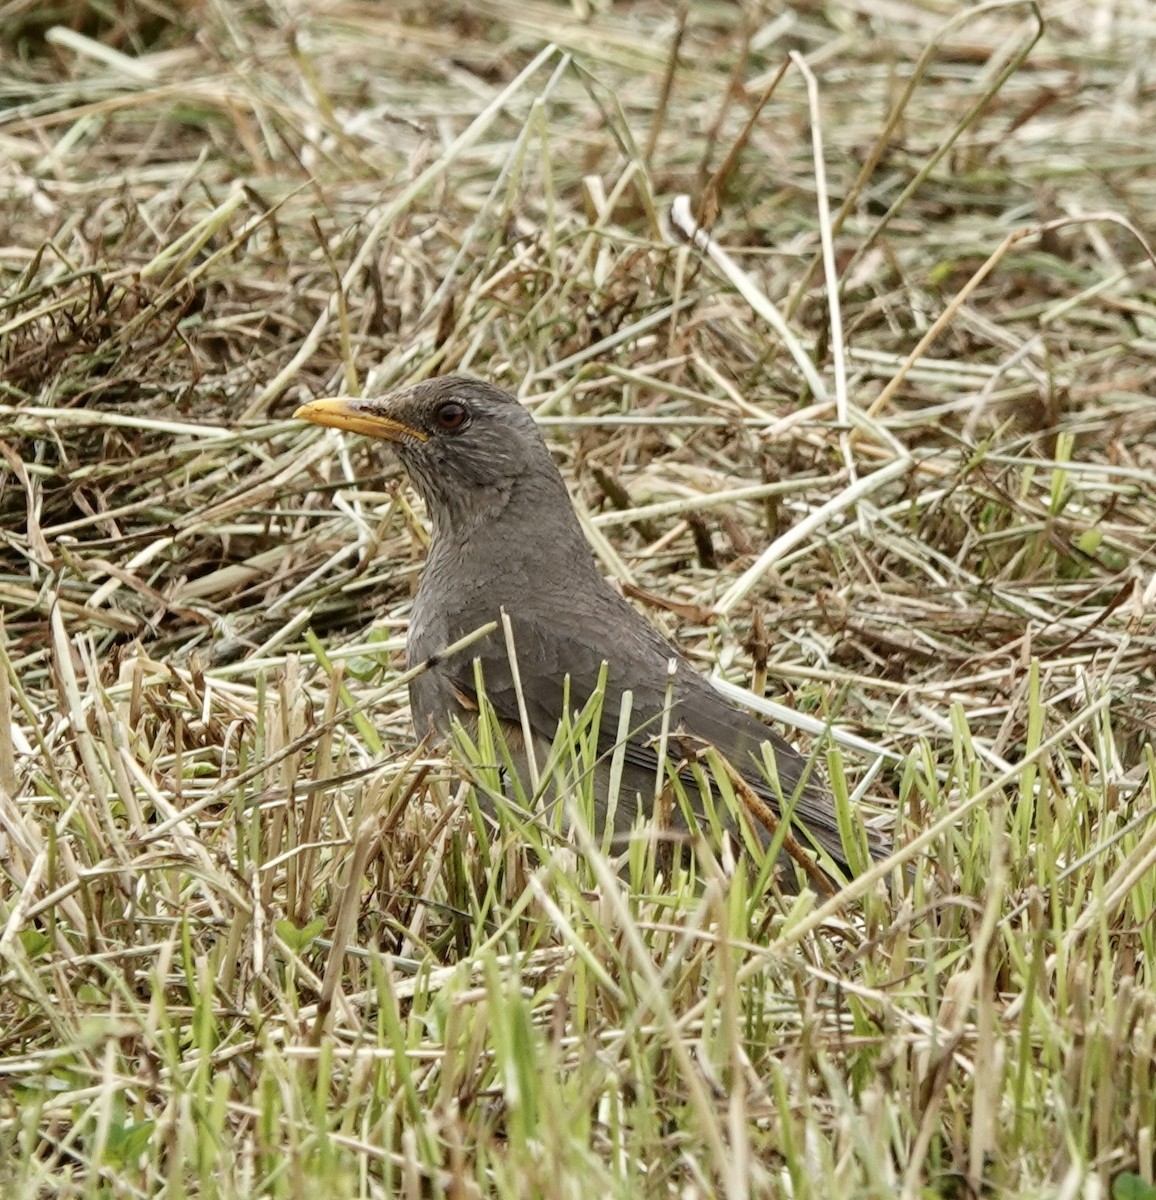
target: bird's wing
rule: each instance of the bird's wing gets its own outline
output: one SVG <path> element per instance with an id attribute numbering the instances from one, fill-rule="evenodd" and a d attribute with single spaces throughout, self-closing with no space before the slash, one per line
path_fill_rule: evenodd
<path id="1" fill-rule="evenodd" d="M 793 816 L 841 865 L 846 863 L 833 803 L 814 771 L 801 788 L 809 762 L 776 733 L 720 695 L 647 623 L 627 606 L 630 617 L 614 623 L 621 661 L 632 665 L 628 672 L 609 662 L 598 749 L 605 753 L 613 749 L 625 691 L 631 691 L 631 737 L 625 749 L 625 762 L 653 778 L 658 766 L 657 742 L 667 701 L 667 664 L 674 659 L 670 728 L 716 746 L 778 815 L 781 803 L 761 770 L 763 742 L 772 747 L 783 796 L 793 805 Z M 597 648 L 605 638 L 605 620 L 600 630 L 586 630 L 580 620 L 543 621 L 514 615 L 513 628 L 521 691 L 531 727 L 548 742 L 553 738 L 565 703 L 568 677 L 570 711 L 580 710 L 594 691 L 603 667 L 603 652 Z M 520 722 L 518 695 L 503 635 L 500 630 L 450 659 L 439 659 L 410 686 L 417 722 L 432 724 L 441 712 L 452 711 L 448 698 L 477 705 L 473 659 L 479 659 L 487 697 L 500 721 Z M 872 853 L 882 855 L 884 846 L 874 843 Z"/>

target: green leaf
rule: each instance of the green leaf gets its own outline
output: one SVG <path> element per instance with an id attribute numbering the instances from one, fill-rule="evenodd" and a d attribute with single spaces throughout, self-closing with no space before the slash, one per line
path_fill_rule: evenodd
<path id="1" fill-rule="evenodd" d="M 297 954 L 302 953 L 319 935 L 325 927 L 325 918 L 317 918 L 303 927 L 298 927 L 290 920 L 278 920 L 275 925 L 277 935 Z"/>
<path id="2" fill-rule="evenodd" d="M 1141 1176 L 1128 1172 L 1123 1172 L 1113 1180 L 1112 1189 L 1112 1200 L 1156 1200 L 1156 1185 L 1146 1182 Z"/>
<path id="3" fill-rule="evenodd" d="M 114 1124 L 109 1130 L 105 1153 L 106 1160 L 109 1164 L 124 1167 L 133 1166 L 147 1150 L 155 1127 L 155 1121 L 147 1120 L 135 1123 Z"/>
<path id="4" fill-rule="evenodd" d="M 1101 529 L 1094 527 L 1090 527 L 1082 532 L 1076 539 L 1075 543 L 1078 549 L 1091 557 L 1095 556 L 1103 539 L 1103 533 Z"/>
<path id="5" fill-rule="evenodd" d="M 24 929 L 18 935 L 25 953 L 29 959 L 34 959 L 40 956 L 50 945 L 52 940 L 50 935 L 35 929 Z"/>

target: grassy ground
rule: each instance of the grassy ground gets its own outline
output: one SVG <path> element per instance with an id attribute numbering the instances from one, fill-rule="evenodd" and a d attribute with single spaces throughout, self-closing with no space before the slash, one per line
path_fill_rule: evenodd
<path id="1" fill-rule="evenodd" d="M 1156 292 L 1143 234 L 1156 231 L 1149 0 L 987 4 L 957 17 L 955 4 L 549 3 L 544 0 L 417 3 L 1 2 L 0 399 L 0 1194 L 8 1198 L 136 1196 L 1094 1196 L 1151 1197 L 1156 1133 Z M 543 421 L 606 570 L 706 669 L 857 734 L 894 757 L 830 750 L 825 770 L 899 846 L 896 863 L 834 896 L 781 897 L 725 858 L 619 880 L 597 855 L 516 820 L 479 839 L 463 772 L 415 747 L 399 676 L 408 605 L 424 551 L 422 518 L 387 453 L 287 419 L 303 398 L 464 368 L 520 392 Z M 716 240 L 685 236 L 696 212 Z"/>

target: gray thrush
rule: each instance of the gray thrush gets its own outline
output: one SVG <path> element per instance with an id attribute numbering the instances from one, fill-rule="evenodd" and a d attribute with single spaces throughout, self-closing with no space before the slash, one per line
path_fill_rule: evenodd
<path id="1" fill-rule="evenodd" d="M 718 749 L 775 816 L 763 823 L 772 826 L 784 806 L 791 813 L 792 833 L 823 848 L 842 872 L 849 873 L 832 799 L 796 750 L 752 716 L 723 698 L 600 574 L 557 469 L 530 413 L 511 394 L 466 376 L 443 376 L 371 399 L 335 398 L 312 401 L 296 410 L 296 418 L 390 441 L 427 508 L 433 537 L 415 600 L 407 642 L 407 666 L 430 665 L 410 683 L 411 707 L 418 734 L 447 733 L 457 718 L 468 724 L 478 709 L 474 659 L 480 660 L 485 693 L 513 748 L 523 744 L 521 710 L 502 627 L 450 658 L 441 651 L 506 612 L 511 622 L 518 677 L 539 766 L 553 741 L 567 696 L 572 709 L 582 708 L 607 668 L 595 784 L 596 826 L 605 825 L 609 771 L 625 692 L 633 696 L 621 784 L 613 814 L 615 836 L 631 831 L 640 805 L 648 815 L 655 798 L 659 735 L 670 703 L 666 763 L 682 763 L 681 777 L 701 814 L 701 794 L 686 761 L 706 743 Z M 763 742 L 773 751 L 779 788 L 772 788 L 760 766 Z M 872 837 L 871 853 L 881 854 L 881 845 Z"/>

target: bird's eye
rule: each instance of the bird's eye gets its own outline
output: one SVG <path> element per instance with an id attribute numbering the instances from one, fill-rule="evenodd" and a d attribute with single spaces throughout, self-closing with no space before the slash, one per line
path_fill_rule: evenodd
<path id="1" fill-rule="evenodd" d="M 443 429 L 450 431 L 456 431 L 462 428 L 468 419 L 469 413 L 465 405 L 455 401 L 447 401 L 437 407 L 434 414 L 436 423 Z"/>

